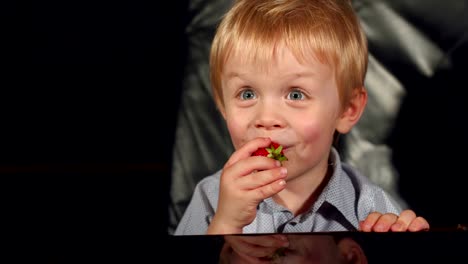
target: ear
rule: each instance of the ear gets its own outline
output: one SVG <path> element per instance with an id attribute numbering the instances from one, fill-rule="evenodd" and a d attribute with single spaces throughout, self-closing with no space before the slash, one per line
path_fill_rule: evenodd
<path id="1" fill-rule="evenodd" d="M 336 129 L 339 133 L 344 134 L 348 133 L 351 129 L 359 120 L 364 110 L 367 103 L 367 92 L 363 87 L 360 89 L 356 89 L 353 94 L 351 99 L 345 107 L 339 118 L 337 122 Z"/>
<path id="2" fill-rule="evenodd" d="M 363 251 L 361 247 L 356 241 L 351 238 L 347 237 L 341 239 L 338 243 L 338 247 L 341 255 L 344 261 L 344 263 L 357 264 L 367 264 L 368 262 L 367 258 Z"/>

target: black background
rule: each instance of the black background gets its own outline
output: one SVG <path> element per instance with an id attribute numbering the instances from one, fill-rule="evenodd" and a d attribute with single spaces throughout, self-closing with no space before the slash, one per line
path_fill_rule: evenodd
<path id="1" fill-rule="evenodd" d="M 1 11 L 3 34 L 2 71 L 0 99 L 0 174 L 8 218 L 15 227 L 11 229 L 17 238 L 23 233 L 41 245 L 57 246 L 84 241 L 91 244 L 128 241 L 143 242 L 166 233 L 169 177 L 183 62 L 185 58 L 185 38 L 184 34 L 186 1 L 39 1 L 24 3 L 9 2 L 2 4 Z"/>

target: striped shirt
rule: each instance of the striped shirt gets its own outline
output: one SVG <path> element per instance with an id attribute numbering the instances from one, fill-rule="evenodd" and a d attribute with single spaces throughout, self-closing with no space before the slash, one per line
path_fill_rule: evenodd
<path id="1" fill-rule="evenodd" d="M 393 198 L 380 187 L 376 185 L 349 165 L 341 162 L 337 151 L 332 148 L 331 157 L 333 164 L 333 175 L 315 203 L 305 212 L 296 216 L 286 208 L 278 204 L 271 198 L 264 199 L 258 206 L 257 215 L 253 222 L 243 228 L 243 233 L 278 233 L 311 232 L 354 231 L 358 230 L 360 221 L 364 220 L 371 212 L 392 213 L 399 215 L 402 209 Z M 221 170 L 201 180 L 196 186 L 191 200 L 173 235 L 201 235 L 205 234 L 217 208 L 218 195 Z"/>

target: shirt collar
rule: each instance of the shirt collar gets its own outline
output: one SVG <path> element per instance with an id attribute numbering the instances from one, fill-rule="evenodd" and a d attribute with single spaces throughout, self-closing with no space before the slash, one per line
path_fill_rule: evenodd
<path id="1" fill-rule="evenodd" d="M 354 209 L 357 201 L 356 195 L 350 195 L 350 193 L 354 193 L 354 188 L 352 183 L 344 170 L 343 170 L 341 161 L 338 153 L 336 149 L 332 147 L 330 156 L 330 160 L 333 167 L 333 173 L 328 183 L 314 205 L 311 211 L 315 212 L 326 202 L 332 205 L 351 223 L 355 226 L 358 226 L 357 220 L 353 217 L 355 214 Z"/>

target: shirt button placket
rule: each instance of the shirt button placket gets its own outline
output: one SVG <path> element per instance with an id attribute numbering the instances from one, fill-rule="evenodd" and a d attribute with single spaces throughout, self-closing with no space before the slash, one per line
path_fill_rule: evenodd
<path id="1" fill-rule="evenodd" d="M 275 213 L 276 227 L 276 232 L 281 233 L 287 232 L 288 227 L 287 227 L 289 220 L 290 219 L 292 215 L 291 213 L 286 211 L 282 211 L 282 212 Z"/>

